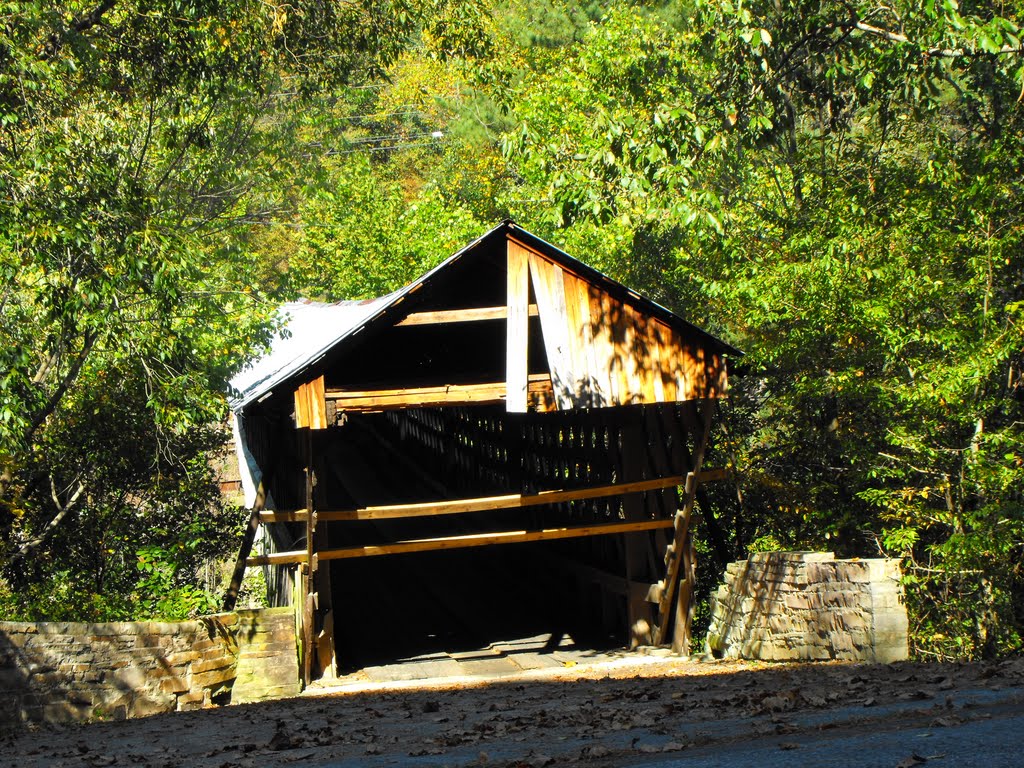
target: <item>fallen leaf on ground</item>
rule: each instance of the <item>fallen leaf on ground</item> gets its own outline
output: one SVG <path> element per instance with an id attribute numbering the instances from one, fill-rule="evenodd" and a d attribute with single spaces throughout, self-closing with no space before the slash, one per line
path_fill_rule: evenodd
<path id="1" fill-rule="evenodd" d="M 427 747 L 411 751 L 407 754 L 414 757 L 437 755 L 442 754 L 443 750 L 438 747 Z"/>
<path id="2" fill-rule="evenodd" d="M 661 747 L 653 744 L 645 743 L 634 743 L 634 749 L 642 753 L 648 754 L 659 753 L 663 750 Z"/>
<path id="3" fill-rule="evenodd" d="M 296 742 L 288 732 L 284 721 L 278 721 L 275 732 L 268 743 L 267 748 L 274 751 L 280 751 L 290 749 L 294 746 L 296 746 Z"/>
<path id="4" fill-rule="evenodd" d="M 923 690 L 917 690 L 901 694 L 899 698 L 903 700 L 927 700 L 935 697 L 930 693 Z"/>
<path id="5" fill-rule="evenodd" d="M 916 766 L 923 764 L 927 762 L 927 758 L 921 756 L 916 753 L 912 753 L 911 755 L 905 758 L 896 764 L 895 768 L 913 768 Z"/>

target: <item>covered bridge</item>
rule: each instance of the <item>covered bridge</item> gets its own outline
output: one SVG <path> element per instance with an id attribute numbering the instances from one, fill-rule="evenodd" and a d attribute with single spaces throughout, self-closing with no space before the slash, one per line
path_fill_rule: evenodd
<path id="1" fill-rule="evenodd" d="M 429 588 L 465 617 L 487 604 L 543 611 L 635 644 L 687 646 L 694 567 L 688 529 L 698 483 L 723 476 L 702 466 L 717 400 L 727 392 L 726 358 L 737 350 L 510 222 L 504 222 L 402 290 L 371 301 L 287 305 L 289 334 L 236 380 L 235 436 L 252 518 L 227 603 L 232 605 L 243 565 L 266 567 L 275 600 L 301 606 L 305 682 L 350 663 L 360 644 L 386 644 L 389 636 L 433 633 L 418 590 Z M 249 551 L 262 523 L 264 554 Z"/>

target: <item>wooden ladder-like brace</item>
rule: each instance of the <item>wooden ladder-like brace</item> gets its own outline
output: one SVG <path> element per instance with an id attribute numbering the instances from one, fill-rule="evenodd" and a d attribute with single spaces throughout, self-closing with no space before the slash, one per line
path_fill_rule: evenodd
<path id="1" fill-rule="evenodd" d="M 699 440 L 692 455 L 692 468 L 685 478 L 682 507 L 675 514 L 673 539 L 667 548 L 665 556 L 666 576 L 661 585 L 658 613 L 659 620 L 655 641 L 657 645 L 666 645 L 669 627 L 673 626 L 672 647 L 676 653 L 689 653 L 691 612 L 690 607 L 695 575 L 695 564 L 690 552 L 691 545 L 689 536 L 691 516 L 698 486 L 705 479 L 716 479 L 722 474 L 718 471 L 702 473 L 701 468 L 711 429 L 714 406 L 711 402 L 705 402 L 702 408 L 702 422 Z"/>

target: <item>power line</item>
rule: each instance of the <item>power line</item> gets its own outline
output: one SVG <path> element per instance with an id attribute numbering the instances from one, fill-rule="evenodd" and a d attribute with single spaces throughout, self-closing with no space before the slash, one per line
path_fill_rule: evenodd
<path id="1" fill-rule="evenodd" d="M 345 155 L 360 152 L 378 152 L 418 147 L 422 147 L 448 144 L 451 141 L 430 141 L 428 142 L 419 142 L 388 146 L 366 147 L 361 147 L 353 149 L 341 150 L 328 150 L 325 154 L 328 156 Z"/>

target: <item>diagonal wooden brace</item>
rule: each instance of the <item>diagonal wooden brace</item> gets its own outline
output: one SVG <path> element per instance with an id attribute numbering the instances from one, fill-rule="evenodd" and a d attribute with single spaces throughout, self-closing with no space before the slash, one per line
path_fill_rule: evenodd
<path id="1" fill-rule="evenodd" d="M 699 480 L 699 475 L 711 429 L 713 409 L 711 403 L 705 402 L 702 409 L 703 427 L 699 443 L 695 447 L 692 457 L 693 466 L 687 475 L 684 487 L 684 496 L 682 508 L 676 512 L 673 541 L 670 547 L 670 554 L 664 586 L 658 608 L 659 622 L 655 643 L 662 646 L 666 641 L 672 620 L 674 604 L 684 550 L 688 545 L 689 526 Z M 685 620 L 684 616 L 677 615 L 675 621 Z"/>

